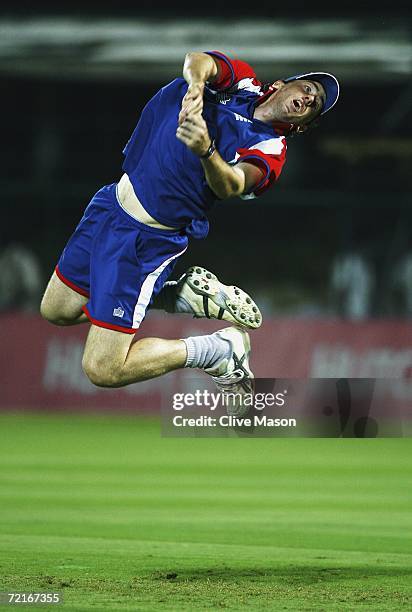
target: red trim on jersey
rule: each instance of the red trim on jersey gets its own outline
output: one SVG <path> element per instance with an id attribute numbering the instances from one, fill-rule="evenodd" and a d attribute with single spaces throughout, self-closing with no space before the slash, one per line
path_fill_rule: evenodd
<path id="1" fill-rule="evenodd" d="M 129 334 L 134 334 L 138 328 L 128 328 L 116 325 L 102 321 L 96 319 L 91 316 L 88 310 L 86 304 L 81 308 L 91 322 L 93 324 L 100 327 Z"/>
<path id="2" fill-rule="evenodd" d="M 262 195 L 279 177 L 286 159 L 286 148 L 285 145 L 280 155 L 275 155 L 264 153 L 258 149 L 253 149 L 241 148 L 236 151 L 240 156 L 235 163 L 244 162 L 252 163 L 265 171 L 266 175 L 264 179 L 260 181 L 253 191 L 256 196 Z"/>
<path id="3" fill-rule="evenodd" d="M 270 175 L 270 166 L 267 161 L 258 156 L 252 154 L 251 150 L 250 153 L 246 155 L 239 158 L 236 163 L 244 162 L 252 164 L 261 170 L 263 174 L 263 176 L 249 193 L 253 193 L 257 190 L 262 186 L 263 186 Z"/>
<path id="4" fill-rule="evenodd" d="M 269 85 L 268 89 L 257 101 L 255 105 L 256 106 L 258 106 L 269 98 L 273 93 L 277 91 L 277 88 L 276 88 L 271 85 Z"/>
<path id="5" fill-rule="evenodd" d="M 56 264 L 55 270 L 56 274 L 61 281 L 67 286 L 76 292 L 85 297 L 89 297 L 89 292 L 88 292 L 84 289 L 81 288 L 68 279 L 62 274 L 57 265 Z"/>
<path id="6" fill-rule="evenodd" d="M 211 51 L 206 53 L 212 56 L 217 62 L 219 66 L 219 78 L 211 82 L 212 87 L 217 90 L 230 88 L 234 84 L 235 80 L 235 73 L 232 66 L 232 62 L 227 56 L 222 53 L 218 51 Z"/>
<path id="7" fill-rule="evenodd" d="M 229 58 L 224 54 L 218 51 L 208 51 L 207 54 L 211 55 L 218 62 L 220 70 L 220 74 L 219 78 L 211 83 L 211 87 L 217 90 L 228 89 L 241 80 L 245 78 L 250 78 L 254 80 L 254 84 L 260 85 L 260 81 L 256 80 L 256 74 L 254 70 L 250 65 L 243 61 Z"/>

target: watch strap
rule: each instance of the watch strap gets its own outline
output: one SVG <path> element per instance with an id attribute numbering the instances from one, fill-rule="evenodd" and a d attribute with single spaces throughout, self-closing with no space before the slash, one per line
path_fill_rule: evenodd
<path id="1" fill-rule="evenodd" d="M 205 154 L 200 156 L 201 159 L 206 159 L 210 158 L 213 153 L 215 152 L 216 148 L 215 140 L 213 139 L 212 139 L 207 151 Z"/>

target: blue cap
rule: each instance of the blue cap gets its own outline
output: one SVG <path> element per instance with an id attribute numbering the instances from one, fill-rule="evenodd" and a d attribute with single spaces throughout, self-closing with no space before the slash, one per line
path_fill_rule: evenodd
<path id="1" fill-rule="evenodd" d="M 309 72 L 311 73 L 302 74 L 290 77 L 283 81 L 287 83 L 292 81 L 305 79 L 320 82 L 324 89 L 326 94 L 326 100 L 320 115 L 323 115 L 333 107 L 338 99 L 340 88 L 339 83 L 336 77 L 329 73 L 321 72 Z"/>

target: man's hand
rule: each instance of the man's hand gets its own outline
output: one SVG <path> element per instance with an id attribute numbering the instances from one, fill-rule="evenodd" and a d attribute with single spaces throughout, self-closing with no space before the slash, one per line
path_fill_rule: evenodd
<path id="1" fill-rule="evenodd" d="M 200 160 L 203 167 L 208 185 L 218 198 L 222 200 L 253 191 L 254 187 L 260 183 L 265 174 L 262 168 L 250 163 L 242 162 L 232 166 L 224 161 L 217 150 L 211 157 Z M 199 112 L 188 116 L 177 129 L 176 136 L 182 142 L 196 155 L 200 157 L 206 154 L 211 143 L 211 140 L 206 123 Z"/>
<path id="2" fill-rule="evenodd" d="M 206 154 L 211 143 L 211 139 L 208 130 L 207 125 L 201 114 L 197 112 L 186 115 L 185 119 L 179 125 L 176 132 L 177 138 L 182 142 L 197 156 L 202 156 Z"/>
<path id="3" fill-rule="evenodd" d="M 190 115 L 197 114 L 201 114 L 203 110 L 203 99 L 204 83 L 194 83 L 189 85 L 187 92 L 183 98 L 181 106 L 181 110 L 179 114 L 179 125 L 182 125 L 186 118 Z"/>
<path id="4" fill-rule="evenodd" d="M 188 84 L 188 89 L 182 101 L 181 110 L 179 116 L 179 126 L 183 123 L 188 116 L 197 113 L 201 114 L 203 109 L 203 95 L 205 83 L 209 81 L 212 82 L 218 77 L 220 68 L 217 60 L 210 55 L 202 52 L 191 52 L 186 54 L 183 69 L 183 76 Z"/>

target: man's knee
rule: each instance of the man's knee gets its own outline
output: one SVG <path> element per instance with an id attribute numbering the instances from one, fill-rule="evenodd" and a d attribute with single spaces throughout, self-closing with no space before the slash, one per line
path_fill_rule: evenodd
<path id="1" fill-rule="evenodd" d="M 121 387 L 136 381 L 133 375 L 131 379 L 127 364 L 128 357 L 132 341 L 131 335 L 98 326 L 92 324 L 90 328 L 84 351 L 82 362 L 83 370 L 92 383 L 100 387 Z"/>
<path id="2" fill-rule="evenodd" d="M 87 298 L 77 293 L 73 290 L 65 285 L 54 272 L 46 288 L 40 307 L 40 313 L 43 318 L 52 323 L 58 325 L 72 325 L 82 314 L 82 306 L 87 302 Z"/>
<path id="3" fill-rule="evenodd" d="M 59 311 L 52 302 L 52 301 L 48 299 L 47 295 L 44 295 L 40 305 L 40 313 L 43 318 L 49 322 L 53 324 L 61 326 L 68 325 L 71 323 L 71 319 L 66 316 L 64 312 Z"/>
<path id="4" fill-rule="evenodd" d="M 93 384 L 100 387 L 118 387 L 122 386 L 121 376 L 121 372 L 120 368 L 105 358 L 91 355 L 83 354 L 82 366 L 86 375 Z"/>
<path id="5" fill-rule="evenodd" d="M 57 325 L 61 325 L 62 318 L 58 314 L 48 298 L 44 295 L 41 302 L 40 307 L 40 313 L 43 318 L 49 322 Z"/>

